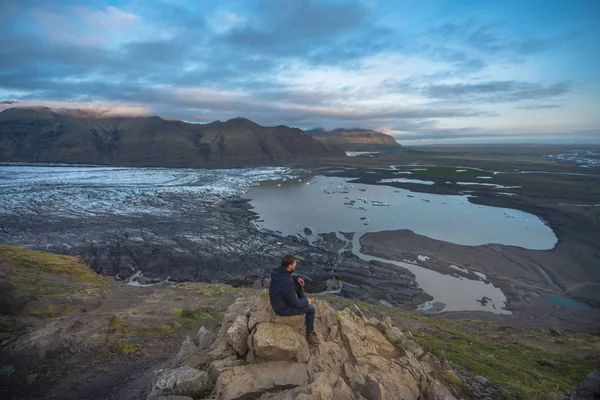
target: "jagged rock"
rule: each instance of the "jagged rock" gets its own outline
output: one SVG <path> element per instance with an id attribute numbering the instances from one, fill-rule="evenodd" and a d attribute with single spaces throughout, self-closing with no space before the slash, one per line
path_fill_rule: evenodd
<path id="1" fill-rule="evenodd" d="M 211 362 L 208 369 L 209 376 L 215 381 L 221 373 L 233 367 L 237 366 L 244 365 L 245 360 L 237 358 L 237 356 L 232 356 Z"/>
<path id="2" fill-rule="evenodd" d="M 376 328 L 372 326 L 366 326 L 365 329 L 367 336 L 365 340 L 373 344 L 374 347 L 377 354 L 381 355 L 387 358 L 392 358 L 396 356 L 397 350 L 395 346 L 388 341 L 384 335 Z"/>
<path id="3" fill-rule="evenodd" d="M 449 389 L 443 386 L 439 381 L 435 380 L 429 384 L 426 390 L 425 395 L 425 400 L 456 400 L 455 396 L 451 393 Z"/>
<path id="4" fill-rule="evenodd" d="M 407 350 L 411 352 L 417 359 L 420 359 L 425 353 L 422 347 L 417 343 L 413 340 L 407 340 L 404 342 Z"/>
<path id="5" fill-rule="evenodd" d="M 212 362 L 216 360 L 220 360 L 225 359 L 232 356 L 236 357 L 237 356 L 235 352 L 231 346 L 226 342 L 225 338 L 219 337 L 213 344 L 210 348 L 206 356 L 206 362 Z"/>
<path id="6" fill-rule="evenodd" d="M 257 326 L 252 338 L 252 348 L 255 356 L 262 359 L 274 361 L 295 361 L 301 363 L 306 363 L 309 358 L 309 351 L 307 342 L 305 336 L 301 335 L 290 326 L 284 324 L 266 323 L 262 323 Z"/>
<path id="7" fill-rule="evenodd" d="M 305 325 L 305 315 L 287 316 L 286 317 L 277 315 L 273 310 L 271 306 L 267 291 L 263 291 L 256 301 L 250 305 L 250 316 L 248 320 L 248 328 L 251 332 L 257 325 L 262 323 L 271 322 L 277 324 L 285 324 L 290 326 L 296 330 L 299 334 L 305 334 L 306 330 Z"/>
<path id="8" fill-rule="evenodd" d="M 600 371 L 594 370 L 589 374 L 576 390 L 568 399 L 571 400 L 594 400 L 600 398 Z"/>
<path id="9" fill-rule="evenodd" d="M 171 365 L 174 366 L 180 365 L 184 366 L 188 366 L 193 368 L 198 365 L 190 365 L 188 362 L 189 359 L 195 355 L 198 351 L 198 347 L 189 336 L 187 336 L 181 346 L 179 351 L 173 359 Z M 192 363 L 196 363 L 195 359 Z"/>
<path id="10" fill-rule="evenodd" d="M 355 360 L 371 355 L 375 355 L 376 353 L 375 347 L 371 342 L 367 341 L 367 332 L 365 328 L 365 323 L 364 319 L 348 309 L 346 309 L 340 313 L 341 336 Z"/>
<path id="11" fill-rule="evenodd" d="M 238 316 L 234 321 L 232 325 L 227 329 L 226 334 L 226 340 L 228 344 L 232 347 L 239 356 L 244 356 L 248 350 L 248 339 L 249 333 L 248 327 L 247 320 L 245 316 Z"/>
<path id="12" fill-rule="evenodd" d="M 415 377 L 420 375 L 415 373 L 411 369 L 380 356 L 376 355 L 364 358 L 360 360 L 360 364 L 353 365 L 349 363 L 344 364 L 344 374 L 347 378 L 352 389 L 358 392 L 367 399 L 418 399 L 421 393 L 417 379 Z"/>
<path id="13" fill-rule="evenodd" d="M 176 369 L 160 370 L 155 372 L 155 377 L 150 394 L 146 400 L 156 400 L 159 396 L 174 395 L 197 397 L 205 392 L 208 388 L 208 374 L 204 371 L 200 371 L 196 369 L 188 367 L 181 367 Z"/>
<path id="14" fill-rule="evenodd" d="M 454 400 L 452 393 L 437 378 L 445 365 L 434 356 L 426 353 L 411 337 L 409 333 L 391 325 L 391 320 L 381 322 L 373 318 L 366 318 L 356 304 L 338 313 L 324 301 L 315 302 L 317 310 L 315 329 L 325 341 L 319 345 L 309 348 L 305 338 L 304 316 L 290 317 L 279 317 L 271 309 L 267 294 L 264 292 L 259 296 L 248 299 L 237 299 L 227 312 L 215 340 L 209 347 L 205 339 L 205 361 L 211 363 L 206 374 L 217 382 L 212 396 L 217 399 L 310 400 L 350 399 L 355 400 L 421 399 Z M 188 338 L 182 346 L 182 354 L 186 348 L 194 352 L 200 346 Z M 471 376 L 472 384 L 487 388 L 492 384 L 483 385 Z M 397 347 L 407 347 L 408 352 Z M 178 393 L 158 393 L 162 395 Z"/>
<path id="15" fill-rule="evenodd" d="M 334 374 L 320 373 L 314 377 L 312 383 L 288 391 L 277 393 L 267 393 L 261 396 L 258 400 L 334 400 L 338 399 L 351 400 L 357 400 L 363 398 L 356 395 L 340 376 Z"/>
<path id="16" fill-rule="evenodd" d="M 465 371 L 459 370 L 455 370 L 454 372 L 464 383 L 466 388 L 472 393 L 472 397 L 477 400 L 499 400 L 503 398 L 502 394 L 497 386 L 487 380 L 477 379 L 483 377 L 476 377 Z M 444 367 L 443 362 L 441 367 Z"/>
<path id="17" fill-rule="evenodd" d="M 332 373 L 339 376 L 342 374 L 342 361 L 347 360 L 349 356 L 345 350 L 336 343 L 329 341 L 321 344 L 317 349 L 316 354 L 312 355 L 308 363 L 308 370 L 311 377 L 319 373 Z"/>
<path id="18" fill-rule="evenodd" d="M 280 361 L 273 361 L 264 363 L 247 365 L 235 367 L 222 373 L 218 378 L 215 389 L 218 398 L 224 400 L 249 399 L 257 398 L 266 392 L 278 391 L 308 384 L 309 380 L 305 364 Z"/>
<path id="19" fill-rule="evenodd" d="M 201 327 L 194 338 L 187 337 L 182 344 L 180 350 L 174 358 L 172 364 L 173 367 L 178 366 L 186 366 L 195 368 L 206 362 L 207 357 L 207 353 L 210 347 L 215 342 L 216 336 L 204 327 Z"/>
<path id="20" fill-rule="evenodd" d="M 194 339 L 194 342 L 199 349 L 205 349 L 209 348 L 216 338 L 215 334 L 207 329 L 203 326 L 204 327 L 200 327 Z"/>

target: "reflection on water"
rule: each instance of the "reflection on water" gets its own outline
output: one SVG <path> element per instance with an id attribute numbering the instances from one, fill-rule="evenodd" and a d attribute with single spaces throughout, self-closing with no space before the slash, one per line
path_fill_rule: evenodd
<path id="1" fill-rule="evenodd" d="M 253 188 L 245 195 L 265 222 L 259 225 L 269 229 L 281 231 L 286 234 L 298 234 L 306 226 L 314 232 L 357 232 L 359 236 L 365 233 L 388 230 L 409 229 L 418 234 L 439 240 L 470 246 L 493 243 L 518 246 L 525 248 L 540 250 L 552 249 L 558 241 L 553 231 L 536 216 L 519 210 L 486 206 L 469 203 L 468 196 L 425 194 L 381 185 L 349 184 L 345 178 L 316 176 L 309 180 L 310 186 L 296 180 L 264 182 Z"/>
<path id="2" fill-rule="evenodd" d="M 416 193 L 401 189 L 384 186 L 346 183 L 349 179 L 317 176 L 310 179 L 310 186 L 293 179 L 283 182 L 264 182 L 250 190 L 246 195 L 260 217 L 259 227 L 279 231 L 285 235 L 300 235 L 314 241 L 319 233 L 338 232 L 355 232 L 352 249 L 362 259 L 390 263 L 411 270 L 421 288 L 435 298 L 424 307 L 431 307 L 440 302 L 445 304 L 443 311 L 472 310 L 484 310 L 500 313 L 509 313 L 503 309 L 506 298 L 500 289 L 482 281 L 441 274 L 412 263 L 384 259 L 360 253 L 359 238 L 366 233 L 388 230 L 408 229 L 425 236 L 464 245 L 478 245 L 492 243 L 519 246 L 532 249 L 552 249 L 558 240 L 552 231 L 536 216 L 516 210 L 482 206 L 469 203 L 466 196 L 457 196 Z M 302 232 L 306 226 L 314 233 L 308 237 Z M 481 301 L 486 296 L 490 301 Z"/>

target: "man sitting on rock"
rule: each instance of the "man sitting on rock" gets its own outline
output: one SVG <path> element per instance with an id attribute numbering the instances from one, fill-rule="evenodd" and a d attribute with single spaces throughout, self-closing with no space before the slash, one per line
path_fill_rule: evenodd
<path id="1" fill-rule="evenodd" d="M 314 325 L 316 308 L 311 298 L 305 298 L 303 286 L 305 281 L 302 278 L 292 274 L 296 266 L 296 258 L 292 255 L 285 255 L 281 261 L 281 267 L 274 268 L 271 274 L 271 280 L 269 290 L 269 295 L 272 308 L 278 315 L 287 316 L 306 314 L 306 333 L 308 344 L 319 345 L 321 341 L 314 330 Z"/>

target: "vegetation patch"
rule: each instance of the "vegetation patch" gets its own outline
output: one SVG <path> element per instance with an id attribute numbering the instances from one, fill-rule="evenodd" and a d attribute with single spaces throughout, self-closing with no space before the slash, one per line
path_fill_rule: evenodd
<path id="1" fill-rule="evenodd" d="M 127 323 L 127 322 L 115 315 L 109 316 L 109 334 L 120 334 L 126 337 L 131 333 L 131 327 Z"/>
<path id="2" fill-rule="evenodd" d="M 181 324 L 185 327 L 191 327 L 197 324 L 212 320 L 217 317 L 213 311 L 204 309 L 203 308 L 193 307 L 194 308 L 175 309 L 173 312 L 174 315 L 183 319 L 185 321 Z"/>
<path id="3" fill-rule="evenodd" d="M 177 285 L 178 288 L 182 288 L 191 290 L 199 294 L 209 296 L 219 295 L 226 294 L 230 294 L 234 292 L 234 288 L 230 286 L 221 284 L 217 284 L 194 282 L 196 283 L 184 283 Z"/>
<path id="4" fill-rule="evenodd" d="M 105 278 L 95 272 L 82 260 L 75 257 L 60 255 L 32 250 L 24 247 L 5 245 L 0 245 L 0 260 L 14 267 L 16 274 L 24 278 L 22 273 L 27 272 L 37 274 L 42 273 L 62 276 L 67 278 L 70 282 L 81 282 L 96 286 L 104 286 L 108 284 Z"/>
<path id="5" fill-rule="evenodd" d="M 119 341 L 114 341 L 113 344 L 115 347 L 117 352 L 122 355 L 127 356 L 131 356 L 135 354 L 139 349 L 144 347 L 144 345 L 140 343 L 130 343 L 126 341 L 122 340 L 117 340 Z"/>
<path id="6" fill-rule="evenodd" d="M 519 344 L 507 344 L 483 341 L 446 327 L 442 324 L 437 324 L 441 332 L 415 332 L 414 336 L 418 343 L 432 354 L 438 354 L 443 350 L 447 359 L 454 365 L 469 372 L 474 375 L 482 375 L 498 385 L 507 399 L 537 399 L 544 394 L 567 392 L 580 383 L 591 370 L 600 366 L 588 360 L 570 355 L 553 353 Z"/>
<path id="7" fill-rule="evenodd" d="M 464 386 L 464 383 L 453 371 L 449 370 L 445 370 L 442 374 L 442 379 L 446 382 L 453 385 L 458 386 Z"/>

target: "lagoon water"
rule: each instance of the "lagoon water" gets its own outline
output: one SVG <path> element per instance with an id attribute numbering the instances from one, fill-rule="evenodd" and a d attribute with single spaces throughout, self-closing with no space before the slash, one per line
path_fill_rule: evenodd
<path id="1" fill-rule="evenodd" d="M 258 225 L 293 236 L 307 227 L 316 233 L 337 232 L 356 232 L 360 235 L 369 232 L 389 230 L 409 229 L 417 233 L 434 239 L 472 246 L 492 243 L 517 246 L 529 249 L 544 250 L 551 249 L 557 244 L 557 238 L 552 230 L 537 216 L 517 210 L 471 204 L 466 196 L 426 194 L 380 185 L 352 184 L 345 178 L 316 176 L 307 181 L 292 180 L 264 182 L 250 190 L 245 196 L 250 199 L 256 211 L 265 222 Z M 376 205 L 381 203 L 389 206 Z"/>
<path id="2" fill-rule="evenodd" d="M 467 196 L 424 194 L 386 186 L 349 183 L 346 178 L 316 176 L 309 179 L 265 182 L 250 189 L 246 195 L 260 218 L 257 226 L 290 235 L 304 236 L 313 241 L 319 240 L 317 234 L 332 232 L 355 232 L 351 250 L 364 260 L 375 260 L 393 264 L 407 269 L 414 273 L 420 287 L 435 298 L 421 307 L 425 310 L 439 303 L 445 304 L 443 311 L 474 310 L 484 310 L 499 313 L 510 313 L 504 309 L 506 298 L 500 289 L 482 280 L 471 280 L 455 276 L 442 274 L 419 266 L 417 262 L 392 261 L 360 253 L 360 237 L 366 233 L 388 230 L 410 229 L 418 234 L 453 243 L 472 246 L 493 243 L 543 250 L 553 248 L 557 242 L 555 234 L 542 220 L 531 214 L 516 210 L 470 204 Z M 302 232 L 306 226 L 314 233 L 308 237 Z M 480 301 L 484 296 L 492 300 L 483 306 Z"/>

